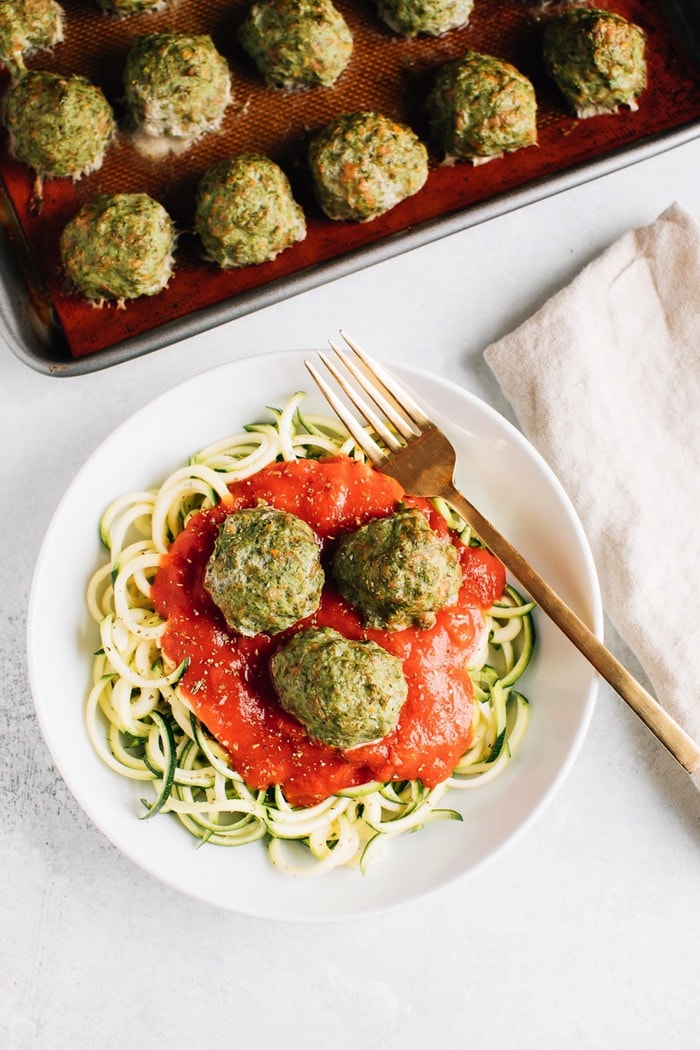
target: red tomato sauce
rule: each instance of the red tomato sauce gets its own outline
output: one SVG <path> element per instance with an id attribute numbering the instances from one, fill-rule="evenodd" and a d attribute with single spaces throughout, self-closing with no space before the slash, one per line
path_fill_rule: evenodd
<path id="1" fill-rule="evenodd" d="M 407 496 L 397 482 L 367 466 L 341 456 L 318 461 L 306 460 L 272 464 L 252 477 L 230 485 L 230 499 L 194 517 L 163 558 L 152 588 L 153 605 L 168 622 L 161 642 L 165 654 L 176 664 L 189 660 L 180 685 L 197 716 L 230 755 L 232 766 L 253 789 L 280 783 L 290 804 L 310 805 L 342 789 L 373 781 L 419 779 L 430 788 L 449 776 L 471 740 L 473 693 L 466 667 L 483 631 L 483 613 L 503 592 L 506 574 L 500 562 L 481 548 L 465 547 L 453 536 L 462 563 L 463 581 L 457 604 L 439 611 L 436 624 L 428 630 L 410 629 L 394 632 L 364 628 L 357 614 L 326 579 L 319 610 L 276 636 L 244 637 L 230 630 L 202 583 L 220 523 L 230 512 L 262 502 L 295 514 L 307 522 L 320 538 L 324 567 L 340 534 L 375 518 L 394 513 L 399 503 L 420 507 L 438 533 L 452 536 L 441 515 L 427 501 Z M 402 660 L 409 693 L 394 731 L 380 742 L 342 751 L 309 738 L 305 728 L 279 705 L 268 671 L 268 659 L 295 631 L 313 626 L 328 626 L 353 639 L 372 639 Z"/>

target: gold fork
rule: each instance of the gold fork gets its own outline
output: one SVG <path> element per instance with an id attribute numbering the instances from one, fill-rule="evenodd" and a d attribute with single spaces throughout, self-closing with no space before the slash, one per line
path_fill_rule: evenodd
<path id="1" fill-rule="evenodd" d="M 513 546 L 456 488 L 453 481 L 457 455 L 449 440 L 400 384 L 345 333 L 340 332 L 354 356 L 329 342 L 339 364 L 320 351 L 318 356 L 347 398 L 384 446 L 379 444 L 309 361 L 304 363 L 326 399 L 358 445 L 378 469 L 398 480 L 408 494 L 430 498 L 441 498 L 451 505 L 474 532 L 597 671 L 629 705 L 687 772 L 700 770 L 700 748 L 601 642 L 578 616 Z"/>

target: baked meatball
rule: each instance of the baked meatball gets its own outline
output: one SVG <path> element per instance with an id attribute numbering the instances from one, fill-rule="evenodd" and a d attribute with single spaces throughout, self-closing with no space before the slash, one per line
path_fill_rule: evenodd
<path id="1" fill-rule="evenodd" d="M 247 637 L 262 633 L 276 634 L 314 612 L 318 606 L 325 577 L 320 560 L 320 543 L 308 524 L 293 514 L 264 505 L 238 510 L 227 516 L 220 528 L 213 553 L 208 561 L 204 581 L 205 587 L 233 630 Z"/>
<path id="2" fill-rule="evenodd" d="M 536 114 L 537 106 L 533 84 L 511 64 L 490 56 L 468 51 L 461 57 L 445 64 L 438 70 L 433 88 L 427 100 L 427 109 L 432 132 L 436 142 L 448 157 L 486 160 L 534 144 L 537 140 Z"/>
<path id="3" fill-rule="evenodd" d="M 271 677 L 282 707 L 302 723 L 311 737 L 336 748 L 347 749 L 386 737 L 394 728 L 407 695 L 407 686 L 400 660 L 372 641 L 352 641 L 328 627 L 301 631 L 273 656 L 270 663 Z"/>
<path id="4" fill-rule="evenodd" d="M 113 112 L 101 89 L 81 76 L 67 76 L 41 71 L 26 71 L 7 96 L 5 117 L 12 151 L 17 159 L 30 166 L 39 177 L 70 177 L 74 179 L 98 169 L 102 164 L 105 152 L 116 130 Z"/>
<path id="5" fill-rule="evenodd" d="M 160 10 L 177 1 L 175 0 L 96 0 L 97 6 L 106 13 L 112 15 L 123 18 L 145 12 Z"/>
<path id="6" fill-rule="evenodd" d="M 287 177 L 277 165 L 265 156 L 253 154 L 242 154 L 213 164 L 205 173 L 199 184 L 197 192 L 195 227 L 204 246 L 207 256 L 224 268 L 256 264 L 273 259 L 282 251 L 306 236 L 306 224 L 303 210 L 294 200 Z"/>
<path id="7" fill-rule="evenodd" d="M 172 273 L 175 230 L 170 216 L 158 202 L 144 193 L 126 194 L 101 194 L 83 206 L 64 228 L 60 240 L 61 259 L 67 276 L 86 298 L 99 302 L 114 300 L 122 301 L 156 294 L 167 285 Z"/>
<path id="8" fill-rule="evenodd" d="M 394 31 L 408 37 L 414 37 L 421 34 L 436 37 L 467 24 L 474 6 L 473 0 L 377 0 L 377 8 L 380 18 Z"/>
<path id="9" fill-rule="evenodd" d="M 638 99 L 646 87 L 645 34 L 640 27 L 611 12 L 592 9 L 576 8 L 560 14 L 546 25 L 543 42 L 543 57 L 547 70 L 578 117 L 584 118 L 603 113 L 615 113 L 624 105 L 635 111 L 638 107 Z"/>
<path id="10" fill-rule="evenodd" d="M 239 41 L 253 59 L 269 85 L 278 88 L 293 89 L 333 85 L 349 62 L 353 48 L 353 38 L 344 18 L 329 0 L 258 0 L 249 10 L 239 30 Z"/>
<path id="11" fill-rule="evenodd" d="M 0 61 L 6 65 L 12 74 L 16 76 L 25 70 L 25 57 L 37 51 L 49 50 L 63 39 L 63 8 L 53 0 L 0 0 Z"/>
<path id="12" fill-rule="evenodd" d="M 312 141 L 309 148 L 309 164 L 316 195 L 321 207 L 331 219 L 369 221 L 381 215 L 422 188 L 428 176 L 428 158 L 426 148 L 410 128 L 383 115 L 371 112 L 356 112 L 341 115 L 332 121 Z"/>
<path id="13" fill-rule="evenodd" d="M 216 130 L 220 125 L 227 107 L 232 99 L 229 67 L 225 59 L 216 49 L 210 36 L 178 33 L 158 33 L 135 37 L 127 57 L 124 74 L 125 100 L 135 125 L 147 136 L 172 138 L 190 144 L 206 133 Z"/>
<path id="14" fill-rule="evenodd" d="M 438 609 L 456 603 L 462 579 L 459 557 L 454 544 L 434 532 L 426 518 L 417 508 L 406 508 L 386 517 L 373 520 L 356 530 L 341 537 L 332 561 L 332 574 L 339 591 L 345 599 L 357 608 L 366 627 L 396 631 L 411 627 L 427 628 L 434 625 Z"/>

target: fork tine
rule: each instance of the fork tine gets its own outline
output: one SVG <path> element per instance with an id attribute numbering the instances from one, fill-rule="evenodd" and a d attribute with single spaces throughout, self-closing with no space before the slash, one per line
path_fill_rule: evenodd
<path id="1" fill-rule="evenodd" d="M 344 340 L 362 362 L 373 378 L 378 379 L 397 407 L 404 412 L 419 429 L 431 428 L 432 422 L 419 405 L 396 380 L 387 373 L 381 365 L 367 354 L 345 331 L 341 330 L 340 334 Z"/>
<path id="2" fill-rule="evenodd" d="M 367 455 L 376 466 L 380 466 L 386 462 L 387 456 L 381 448 L 365 430 L 334 392 L 310 361 L 305 360 L 305 365 L 315 382 L 333 410 L 343 423 L 357 444 Z"/>
<path id="3" fill-rule="evenodd" d="M 420 435 L 420 431 L 413 423 L 407 413 L 400 411 L 401 407 L 394 398 L 390 401 L 384 396 L 385 386 L 371 371 L 369 367 L 358 355 L 358 359 L 363 367 L 361 368 L 342 350 L 329 340 L 329 345 L 348 372 L 383 413 L 400 434 L 408 441 Z M 388 433 L 395 443 L 388 442 L 395 451 L 400 447 L 400 443 L 396 442 L 390 431 L 383 433 L 377 431 L 386 442 Z M 372 426 L 376 426 L 377 416 L 370 407 L 371 418 L 369 413 L 363 413 Z M 334 373 L 340 382 L 342 382 L 338 374 Z"/>
<path id="4" fill-rule="evenodd" d="M 319 357 L 341 388 L 350 401 L 365 419 L 370 426 L 392 451 L 397 451 L 402 447 L 401 443 L 389 429 L 372 407 L 348 381 L 342 373 L 324 353 L 319 352 Z M 367 391 L 366 380 L 359 376 L 341 351 L 330 342 L 331 347 L 348 370 L 349 374 L 355 377 L 362 389 L 372 395 L 372 391 Z"/>

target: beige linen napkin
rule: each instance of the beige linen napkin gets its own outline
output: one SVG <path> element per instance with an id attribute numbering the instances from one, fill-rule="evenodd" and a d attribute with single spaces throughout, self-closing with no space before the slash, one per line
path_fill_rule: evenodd
<path id="1" fill-rule="evenodd" d="M 676 203 L 649 226 L 625 234 L 516 331 L 486 349 L 485 358 L 514 409 L 523 431 L 550 465 L 569 494 L 586 531 L 599 574 L 605 611 L 646 672 L 657 699 L 696 741 L 700 741 L 700 638 L 696 629 L 700 599 L 700 226 Z"/>

